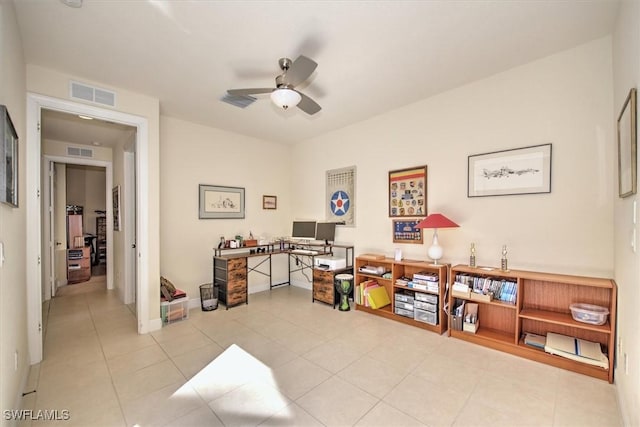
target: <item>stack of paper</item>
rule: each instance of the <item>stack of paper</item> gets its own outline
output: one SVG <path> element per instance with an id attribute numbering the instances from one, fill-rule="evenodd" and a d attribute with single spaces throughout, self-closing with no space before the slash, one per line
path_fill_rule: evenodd
<path id="1" fill-rule="evenodd" d="M 576 338 L 553 333 L 548 333 L 544 350 L 549 353 L 568 358 L 577 361 L 601 367 L 605 369 L 609 369 L 609 362 L 607 356 L 602 352 L 600 344 Z"/>
<path id="2" fill-rule="evenodd" d="M 527 345 L 542 349 L 544 349 L 546 344 L 546 336 L 531 333 L 527 333 L 525 334 L 524 343 Z"/>

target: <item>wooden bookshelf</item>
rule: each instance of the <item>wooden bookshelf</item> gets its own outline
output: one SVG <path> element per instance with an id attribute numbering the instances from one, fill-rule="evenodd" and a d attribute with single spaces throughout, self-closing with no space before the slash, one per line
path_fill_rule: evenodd
<path id="1" fill-rule="evenodd" d="M 609 279 L 516 270 L 505 271 L 459 265 L 452 268 L 449 280 L 452 288 L 458 274 L 464 274 L 470 276 L 515 281 L 517 291 L 514 304 L 498 301 L 485 302 L 451 293 L 449 297 L 449 306 L 451 307 L 450 324 L 454 324 L 453 309 L 463 300 L 479 304 L 479 328 L 475 334 L 449 327 L 449 336 L 530 359 L 604 380 L 613 384 L 617 290 L 615 282 Z M 551 332 L 600 343 L 603 351 L 608 357 L 610 367 L 606 369 L 547 353 L 543 350 L 525 344 L 523 338 L 526 333 L 545 335 Z M 609 311 L 607 322 L 601 326 L 573 320 L 569 306 L 573 303 L 586 303 L 606 307 Z"/>
<path id="2" fill-rule="evenodd" d="M 358 285 L 367 280 L 374 280 L 387 291 L 391 304 L 383 308 L 373 309 L 362 304 L 356 304 L 356 309 L 430 331 L 442 334 L 447 330 L 448 322 L 447 315 L 444 310 L 446 303 L 447 265 L 434 265 L 424 261 L 414 261 L 410 260 L 396 261 L 392 258 L 376 259 L 370 256 L 356 257 L 354 273 L 355 278 L 354 285 Z M 430 318 L 436 317 L 436 322 L 428 323 L 415 318 L 421 318 L 420 314 L 411 318 L 396 313 L 396 294 L 403 294 L 409 296 L 418 294 L 429 295 L 429 300 L 435 300 L 430 305 L 429 310 L 436 310 L 428 312 Z M 400 277 L 412 277 L 415 273 L 425 272 L 436 275 L 438 279 L 437 292 L 414 288 L 396 283 Z M 385 272 L 390 274 L 389 279 L 377 274 L 364 273 L 359 270 L 364 266 L 384 267 Z M 415 312 L 425 314 L 426 309 L 419 309 Z"/>

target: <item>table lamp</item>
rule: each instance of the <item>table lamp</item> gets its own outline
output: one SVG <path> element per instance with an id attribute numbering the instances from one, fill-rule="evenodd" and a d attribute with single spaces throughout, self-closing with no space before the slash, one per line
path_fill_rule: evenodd
<path id="1" fill-rule="evenodd" d="M 437 232 L 438 228 L 449 228 L 458 227 L 460 226 L 443 215 L 438 213 L 434 213 L 429 215 L 414 227 L 419 229 L 432 228 L 434 229 L 432 244 L 428 250 L 428 255 L 433 261 L 434 265 L 438 265 L 438 260 L 442 258 L 443 250 L 441 246 L 439 245 Z"/>

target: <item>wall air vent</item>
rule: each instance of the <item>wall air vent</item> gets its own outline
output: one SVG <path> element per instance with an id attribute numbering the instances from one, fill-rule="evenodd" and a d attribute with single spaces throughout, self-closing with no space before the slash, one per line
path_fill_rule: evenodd
<path id="1" fill-rule="evenodd" d="M 235 95 L 231 95 L 227 93 L 220 100 L 227 103 L 241 108 L 245 108 L 257 100 L 257 98 L 250 96 Z"/>
<path id="2" fill-rule="evenodd" d="M 97 104 L 115 107 L 116 99 L 116 93 L 112 91 L 73 81 L 70 81 L 70 97 L 76 99 L 86 101 Z"/>
<path id="3" fill-rule="evenodd" d="M 67 155 L 70 156 L 76 157 L 93 158 L 93 150 L 90 148 L 73 147 L 69 146 L 68 148 L 67 146 Z"/>

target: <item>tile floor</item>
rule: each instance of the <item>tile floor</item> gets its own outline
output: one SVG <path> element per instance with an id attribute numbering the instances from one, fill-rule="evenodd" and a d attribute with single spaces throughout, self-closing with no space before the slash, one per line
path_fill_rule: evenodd
<path id="1" fill-rule="evenodd" d="M 24 398 L 25 409 L 69 410 L 70 420 L 54 422 L 34 421 L 23 425 L 114 426 L 517 426 L 621 426 L 614 387 L 608 383 L 469 344 L 357 311 L 341 312 L 321 303 L 311 303 L 310 291 L 291 286 L 251 295 L 249 304 L 225 310 L 223 306 L 211 312 L 192 309 L 188 320 L 178 322 L 147 335 L 137 335 L 134 316 L 100 280 L 88 284 L 71 286 L 50 302 L 44 348 L 45 360 L 31 369 L 28 387 L 37 391 Z"/>

